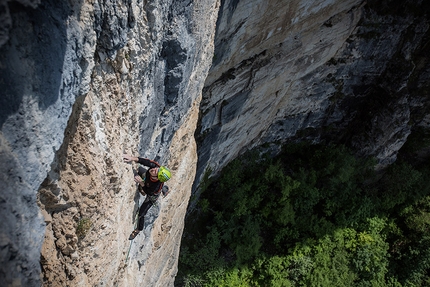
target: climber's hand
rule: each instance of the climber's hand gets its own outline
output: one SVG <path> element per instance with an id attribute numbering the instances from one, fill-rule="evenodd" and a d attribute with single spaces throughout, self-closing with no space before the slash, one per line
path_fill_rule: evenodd
<path id="1" fill-rule="evenodd" d="M 123 157 L 124 162 L 133 162 L 135 159 L 136 158 L 132 156 L 127 154 L 124 154 Z"/>
<path id="2" fill-rule="evenodd" d="M 143 181 L 141 177 L 138 175 L 137 174 L 134 178 L 135 182 L 139 183 L 139 184 L 143 185 Z"/>

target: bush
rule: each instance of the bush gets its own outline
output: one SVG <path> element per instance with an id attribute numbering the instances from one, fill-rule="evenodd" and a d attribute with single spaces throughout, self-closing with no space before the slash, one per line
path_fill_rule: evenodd
<path id="1" fill-rule="evenodd" d="M 91 219 L 87 218 L 81 218 L 78 223 L 77 227 L 76 228 L 76 234 L 79 239 L 83 239 L 91 228 L 92 227 L 92 223 Z"/>

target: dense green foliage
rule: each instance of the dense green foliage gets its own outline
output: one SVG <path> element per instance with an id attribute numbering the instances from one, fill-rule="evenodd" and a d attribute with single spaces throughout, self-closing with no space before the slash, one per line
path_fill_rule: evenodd
<path id="1" fill-rule="evenodd" d="M 355 158 L 345 147 L 315 146 L 301 144 L 287 146 L 279 157 L 273 159 L 255 154 L 249 154 L 232 162 L 223 170 L 222 175 L 203 192 L 198 213 L 193 214 L 187 223 L 180 256 L 177 285 L 182 286 L 390 286 L 430 286 L 430 184 L 428 164 L 414 167 L 404 162 L 393 165 L 382 174 L 374 174 L 372 161 Z"/>

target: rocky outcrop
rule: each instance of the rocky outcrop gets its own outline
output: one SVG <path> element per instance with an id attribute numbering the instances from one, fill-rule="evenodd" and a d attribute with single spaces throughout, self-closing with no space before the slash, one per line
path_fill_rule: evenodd
<path id="1" fill-rule="evenodd" d="M 278 1 L 226 1 L 222 2 L 219 15 L 215 42 L 214 63 L 206 80 L 201 108 L 202 115 L 198 132 L 199 165 L 197 173 L 202 180 L 206 170 L 215 174 L 232 159 L 246 150 L 264 144 L 270 144 L 275 154 L 280 144 L 287 141 L 308 139 L 314 142 L 333 141 L 349 145 L 362 155 L 373 156 L 378 160 L 378 169 L 395 161 L 398 152 L 415 126 L 422 124 L 430 109 L 428 94 L 428 73 L 430 66 L 424 51 L 428 50 L 429 28 L 429 5 L 424 1 L 362 1 L 358 0 L 342 1 L 290 1 L 286 3 Z M 199 189 L 197 180 L 194 187 L 198 195 Z"/>
<path id="2" fill-rule="evenodd" d="M 5 14 L 2 20 L 2 43 L 0 56 L 1 86 L 0 149 L 2 192 L 0 201 L 2 218 L 1 235 L 1 280 L 8 286 L 147 286 L 171 286 L 175 273 L 184 216 L 195 172 L 196 155 L 193 135 L 202 88 L 213 54 L 213 38 L 218 7 L 216 1 L 95 1 L 48 1 L 9 1 L 3 5 Z M 170 166 L 174 176 L 168 184 L 172 192 L 148 214 L 144 232 L 130 245 L 128 235 L 133 229 L 135 211 L 140 201 L 133 178 L 133 166 L 122 162 L 122 153 L 130 153 L 152 158 Z"/>

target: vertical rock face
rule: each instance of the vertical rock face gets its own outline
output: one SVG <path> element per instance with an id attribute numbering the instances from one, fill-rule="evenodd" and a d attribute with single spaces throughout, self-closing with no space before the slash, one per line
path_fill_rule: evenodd
<path id="1" fill-rule="evenodd" d="M 200 126 L 199 165 L 198 174 L 202 174 L 208 166 L 216 172 L 243 150 L 262 143 L 262 139 L 270 132 L 276 137 L 276 132 L 271 132 L 271 126 L 281 118 L 295 116 L 305 118 L 307 114 L 313 114 L 314 121 L 323 114 L 317 112 L 324 108 L 322 96 L 309 96 L 312 85 L 303 84 L 304 79 L 310 81 L 313 74 L 330 60 L 342 46 L 354 30 L 361 16 L 361 1 L 354 0 L 344 1 L 290 1 L 286 3 L 278 1 L 226 1 L 221 6 L 218 21 L 214 56 L 215 60 L 205 84 L 205 88 L 202 103 L 202 118 Z M 304 125 L 298 119 L 286 125 L 290 134 L 282 134 L 283 140 L 293 135 Z M 319 94 L 326 94 L 324 87 L 319 87 Z"/>
<path id="2" fill-rule="evenodd" d="M 0 233 L 1 253 L 0 277 L 6 285 L 39 286 L 168 286 L 173 284 L 184 217 L 197 162 L 193 135 L 197 119 L 202 87 L 213 56 L 213 38 L 218 7 L 216 1 L 97 1 L 48 1 L 9 1 L 2 5 L 0 67 L 1 79 L 0 150 L 2 191 L 0 199 L 2 222 Z M 146 217 L 145 230 L 130 244 L 127 237 L 134 227 L 135 212 L 141 202 L 133 178 L 133 166 L 122 162 L 122 153 L 130 153 L 154 159 L 172 168 L 173 178 L 168 183 L 171 193 L 157 204 Z"/>
<path id="3" fill-rule="evenodd" d="M 429 62 L 423 51 L 428 50 L 429 28 L 429 5 L 424 1 L 299 1 L 222 1 L 215 40 L 214 63 L 206 80 L 201 108 L 202 115 L 198 130 L 199 162 L 197 174 L 202 178 L 206 170 L 216 172 L 243 151 L 264 143 L 271 143 L 275 151 L 282 142 L 306 138 L 313 141 L 332 140 L 347 144 L 356 149 L 359 154 L 376 156 L 380 167 L 392 163 L 413 128 L 424 123 L 425 115 L 429 113 L 428 80 Z"/>

